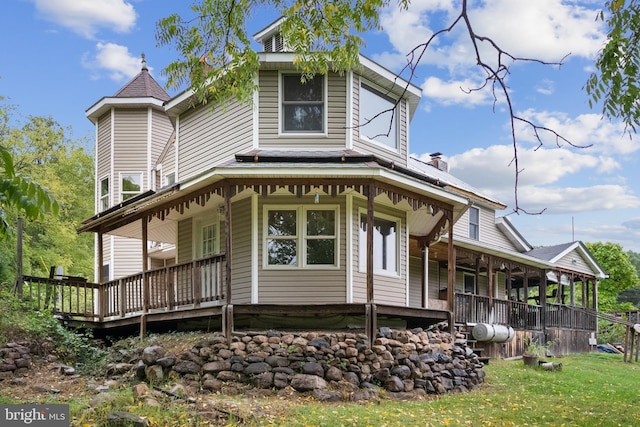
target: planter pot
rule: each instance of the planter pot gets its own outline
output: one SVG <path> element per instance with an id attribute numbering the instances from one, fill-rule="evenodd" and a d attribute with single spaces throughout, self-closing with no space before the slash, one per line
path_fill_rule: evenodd
<path id="1" fill-rule="evenodd" d="M 539 358 L 538 356 L 528 355 L 523 355 L 523 361 L 525 366 L 536 367 L 538 366 Z"/>

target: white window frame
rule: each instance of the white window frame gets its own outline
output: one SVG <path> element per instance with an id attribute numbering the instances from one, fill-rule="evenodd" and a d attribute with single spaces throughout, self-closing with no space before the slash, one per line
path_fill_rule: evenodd
<path id="1" fill-rule="evenodd" d="M 98 212 L 101 212 L 107 209 L 111 206 L 110 199 L 111 192 L 110 179 L 109 175 L 107 175 L 102 177 L 99 181 L 98 186 Z M 106 180 L 107 182 L 107 191 L 104 195 L 102 192 L 102 183 Z"/>
<path id="2" fill-rule="evenodd" d="M 316 78 L 322 78 L 323 88 L 322 101 L 321 101 L 323 109 L 322 126 L 322 130 L 314 131 L 289 131 L 284 129 L 284 107 L 285 103 L 284 96 L 284 77 L 289 76 L 296 76 L 301 77 L 301 73 L 294 71 L 290 72 L 283 71 L 279 73 L 278 82 L 278 130 L 279 136 L 288 137 L 286 136 L 305 137 L 309 137 L 328 136 L 328 80 L 326 75 L 316 75 Z M 297 101 L 301 104 L 309 103 L 311 102 Z M 296 101 L 288 101 L 294 104 Z"/>
<path id="3" fill-rule="evenodd" d="M 470 207 L 469 210 L 468 220 L 469 232 L 469 239 L 479 241 L 480 239 L 480 209 L 476 207 Z M 477 223 L 472 223 L 472 212 L 477 212 Z M 475 236 L 472 232 L 472 226 L 475 226 Z"/>
<path id="4" fill-rule="evenodd" d="M 360 137 L 364 140 L 394 152 L 398 152 L 400 144 L 400 126 L 398 100 L 392 97 L 375 85 L 366 81 L 360 82 L 360 105 L 359 112 L 360 116 L 359 121 L 360 126 L 359 131 Z M 381 107 L 383 109 L 377 112 L 372 112 L 372 117 L 364 117 L 363 106 L 370 103 L 363 102 L 363 94 L 365 92 L 372 96 L 379 98 L 381 101 L 390 104 L 387 108 Z M 382 131 L 378 132 L 379 136 L 374 135 L 368 136 L 366 134 L 368 126 L 375 126 L 376 123 L 383 127 L 385 133 L 389 129 L 388 124 L 389 117 L 388 116 L 391 112 L 384 113 L 377 117 L 376 114 L 383 113 L 386 109 L 392 107 L 393 113 L 390 136 L 380 135 Z M 393 145 L 386 140 L 393 136 Z M 366 123 L 371 119 L 371 123 Z"/>
<path id="5" fill-rule="evenodd" d="M 214 212 L 209 212 L 207 216 L 203 215 L 193 220 L 192 232 L 194 237 L 193 242 L 193 249 L 194 259 L 198 259 L 211 256 L 220 253 L 220 222 L 218 219 L 218 213 Z M 213 250 L 213 253 L 204 255 L 203 246 L 202 232 L 205 227 L 211 227 L 212 225 L 215 229 L 216 239 Z"/>
<path id="6" fill-rule="evenodd" d="M 374 223 L 376 218 L 378 219 L 395 223 L 396 230 L 395 255 L 395 271 L 390 270 L 376 269 L 374 264 L 374 274 L 397 278 L 401 277 L 400 265 L 401 231 L 402 220 L 400 217 L 379 213 L 374 213 Z M 360 208 L 357 220 L 359 248 L 359 270 L 361 273 L 365 273 L 367 269 L 366 263 L 367 259 L 366 252 L 366 232 L 362 230 L 361 223 L 362 216 L 367 216 L 367 210 Z M 374 260 L 376 248 L 380 247 L 374 242 Z"/>
<path id="7" fill-rule="evenodd" d="M 119 172 L 119 191 L 120 201 L 123 202 L 138 195 L 142 193 L 144 188 L 144 178 L 142 172 Z M 132 176 L 138 175 L 140 179 L 140 190 L 137 192 L 126 191 L 128 192 L 123 191 L 123 177 Z M 123 197 L 126 195 L 132 195 L 126 199 Z"/>
<path id="8" fill-rule="evenodd" d="M 164 186 L 168 186 L 172 185 L 176 182 L 175 177 L 175 172 L 172 172 L 165 175 L 164 176 Z"/>
<path id="9" fill-rule="evenodd" d="M 263 224 L 263 236 L 262 240 L 263 250 L 263 269 L 284 270 L 302 269 L 309 270 L 332 270 L 340 268 L 340 214 L 339 205 L 322 205 L 308 204 L 306 205 L 264 205 L 262 222 Z M 284 239 L 295 240 L 297 249 L 296 256 L 296 263 L 292 265 L 279 265 L 269 264 L 268 249 L 268 241 L 276 237 L 269 235 L 268 224 L 268 212 L 271 210 L 283 210 L 296 211 L 296 236 L 288 236 Z M 306 212 L 315 210 L 333 211 L 335 216 L 335 226 L 334 235 L 311 236 L 307 236 Z M 307 252 L 306 241 L 315 239 L 334 239 L 334 264 L 307 264 Z"/>

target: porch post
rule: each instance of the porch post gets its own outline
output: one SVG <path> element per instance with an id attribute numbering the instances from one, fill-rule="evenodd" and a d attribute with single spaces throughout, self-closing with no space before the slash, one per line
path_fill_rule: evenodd
<path id="1" fill-rule="evenodd" d="M 575 277 L 573 273 L 571 273 L 570 288 L 570 304 L 571 306 L 575 306 Z"/>
<path id="2" fill-rule="evenodd" d="M 367 187 L 367 233 L 366 248 L 367 252 L 366 287 L 366 292 L 367 298 L 365 318 L 366 323 L 365 328 L 366 334 L 369 340 L 369 345 L 372 346 L 374 342 L 376 333 L 376 318 L 375 320 L 376 313 L 373 304 L 374 299 L 373 278 L 374 271 L 373 260 L 373 238 L 374 216 L 374 207 L 375 185 L 370 183 Z"/>
<path id="3" fill-rule="evenodd" d="M 447 303 L 450 314 L 449 332 L 453 333 L 455 328 L 454 295 L 455 287 L 456 265 L 455 266 L 456 260 L 455 248 L 453 244 L 453 221 L 451 217 L 448 220 L 448 266 L 447 289 Z"/>
<path id="4" fill-rule="evenodd" d="M 223 307 L 223 322 L 222 326 L 224 335 L 227 339 L 227 344 L 231 344 L 234 327 L 234 318 L 232 300 L 232 227 L 231 202 L 232 191 L 230 183 L 226 180 L 224 187 L 224 201 L 225 223 L 225 256 L 226 260 L 225 265 L 225 291 L 226 295 L 225 302 L 225 307 Z"/>
<path id="5" fill-rule="evenodd" d="M 546 315 L 547 311 L 546 302 L 547 282 L 547 278 L 546 271 L 542 270 L 542 276 L 539 287 L 539 302 L 541 306 L 540 318 L 542 330 L 546 335 Z"/>
<path id="6" fill-rule="evenodd" d="M 429 304 L 428 303 L 428 291 L 429 287 L 428 282 L 429 269 L 428 265 L 429 247 L 426 243 L 422 251 L 422 280 L 423 280 L 421 292 L 422 292 L 422 308 L 428 308 Z"/>
<path id="7" fill-rule="evenodd" d="M 103 272 L 104 268 L 103 233 L 100 229 L 97 234 L 98 258 L 98 272 L 97 276 L 98 280 L 97 299 L 97 303 L 98 317 L 100 322 L 104 321 L 105 309 L 105 296 L 103 289 L 104 276 Z"/>
<path id="8" fill-rule="evenodd" d="M 488 283 L 489 301 L 489 320 L 492 324 L 494 321 L 494 315 L 493 311 L 494 299 L 494 286 L 493 259 L 492 255 L 488 255 L 487 274 Z"/>
<path id="9" fill-rule="evenodd" d="M 146 216 L 141 218 L 142 226 L 142 274 L 143 296 L 143 312 L 140 318 L 140 337 L 143 338 L 146 334 L 146 316 L 148 311 L 150 299 L 149 293 L 150 294 L 147 271 L 148 271 L 148 219 Z"/>

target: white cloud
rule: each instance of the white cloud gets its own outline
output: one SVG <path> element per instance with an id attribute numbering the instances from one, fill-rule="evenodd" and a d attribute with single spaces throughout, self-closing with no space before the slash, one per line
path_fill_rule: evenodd
<path id="1" fill-rule="evenodd" d="M 535 88 L 538 93 L 545 95 L 552 95 L 554 92 L 554 82 L 551 80 L 547 79 L 543 79 L 542 81 L 537 84 Z"/>
<path id="2" fill-rule="evenodd" d="M 123 0 L 33 0 L 36 8 L 41 17 L 46 20 L 67 28 L 88 39 L 93 39 L 100 28 L 111 30 L 120 33 L 125 33 L 131 30 L 136 23 L 137 15 L 132 5 Z"/>
<path id="3" fill-rule="evenodd" d="M 581 114 L 575 117 L 571 117 L 566 113 L 554 111 L 538 111 L 530 109 L 516 114 L 538 125 L 552 129 L 574 145 L 583 147 L 590 146 L 591 151 L 605 155 L 630 155 L 640 149 L 640 141 L 636 139 L 631 139 L 624 133 L 624 124 L 603 120 L 600 114 Z M 521 122 L 517 122 L 518 141 L 538 144 L 531 127 Z M 550 133 L 544 131 L 540 133 L 545 145 L 556 146 L 555 136 Z M 566 147 L 570 145 L 563 141 L 556 141 L 562 146 Z"/>
<path id="4" fill-rule="evenodd" d="M 423 94 L 428 98 L 436 100 L 439 103 L 445 105 L 452 105 L 457 104 L 468 107 L 490 104 L 495 101 L 490 89 L 486 87 L 476 91 L 483 84 L 467 79 L 458 81 L 452 80 L 446 82 L 436 77 L 428 77 L 422 85 Z"/>
<path id="5" fill-rule="evenodd" d="M 469 3 L 468 12 L 475 34 L 492 38 L 503 50 L 517 57 L 529 58 L 556 63 L 568 54 L 593 59 L 603 44 L 605 27 L 601 21 L 596 19 L 596 10 L 590 2 L 559 0 L 495 0 Z M 411 2 L 407 11 L 400 10 L 395 3 L 384 10 L 381 16 L 381 23 L 396 52 L 406 54 L 420 44 L 426 42 L 434 32 L 447 28 L 460 13 L 460 2 L 429 0 Z M 466 73 L 468 68 L 476 64 L 475 57 L 464 22 L 460 21 L 453 32 L 443 34 L 435 39 L 422 60 L 422 64 L 433 64 L 448 69 L 455 74 Z M 480 42 L 479 48 L 485 60 L 495 59 L 497 55 L 487 42 Z"/>
<path id="6" fill-rule="evenodd" d="M 83 66 L 88 69 L 94 71 L 94 78 L 99 78 L 102 71 L 106 71 L 111 79 L 117 82 L 130 79 L 136 75 L 141 71 L 141 58 L 138 56 L 131 55 L 127 47 L 112 43 L 97 43 L 96 47 L 97 53 L 92 58 L 87 55 L 83 59 Z M 149 67 L 150 72 L 153 70 Z"/>

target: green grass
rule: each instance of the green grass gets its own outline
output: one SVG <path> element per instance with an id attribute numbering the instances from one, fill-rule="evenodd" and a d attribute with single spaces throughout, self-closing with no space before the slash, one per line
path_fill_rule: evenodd
<path id="1" fill-rule="evenodd" d="M 348 403 L 334 404 L 320 403 L 310 398 L 252 398 L 248 396 L 225 396 L 219 393 L 198 395 L 199 405 L 188 404 L 184 401 L 161 401 L 162 407 L 154 408 L 132 397 L 130 387 L 118 388 L 113 398 L 88 411 L 88 400 L 96 395 L 91 394 L 80 397 L 65 398 L 65 402 L 55 402 L 56 396 L 47 396 L 47 403 L 69 403 L 73 420 L 71 426 L 102 426 L 111 411 L 126 411 L 147 418 L 151 426 L 203 426 L 220 425 L 219 422 L 202 415 L 203 403 L 220 407 L 232 407 L 253 426 L 370 426 L 374 427 L 445 426 L 631 426 L 640 425 L 640 362 L 624 363 L 620 355 L 594 353 L 553 359 L 563 364 L 563 371 L 549 371 L 524 366 L 521 360 L 493 360 L 485 368 L 487 375 L 485 382 L 479 389 L 470 392 L 444 396 L 428 396 L 422 401 L 398 402 L 386 399 L 373 403 Z M 3 394 L 0 386 L 0 403 L 11 403 Z M 229 426 L 237 425 L 230 417 L 222 421 Z M 260 408 L 262 415 L 253 416 L 254 408 Z"/>
<path id="2" fill-rule="evenodd" d="M 401 402 L 383 401 L 378 404 L 329 406 L 318 404 L 309 404 L 291 409 L 279 425 L 294 426 L 521 426 L 632 426 L 640 425 L 640 410 L 637 405 L 640 400 L 640 363 L 624 363 L 621 356 L 602 354 L 587 354 L 554 359 L 563 363 L 563 371 L 549 371 L 525 367 L 520 360 L 509 361 L 493 360 L 485 369 L 487 373 L 486 383 L 478 391 L 414 402 Z"/>

